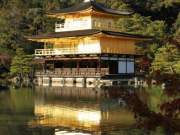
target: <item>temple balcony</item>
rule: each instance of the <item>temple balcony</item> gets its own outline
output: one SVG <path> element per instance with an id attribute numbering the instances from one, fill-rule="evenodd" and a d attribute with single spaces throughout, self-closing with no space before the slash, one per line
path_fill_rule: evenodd
<path id="1" fill-rule="evenodd" d="M 83 49 L 67 48 L 58 48 L 56 49 L 36 49 L 35 52 L 35 56 L 51 56 L 66 55 L 70 55 L 85 54 L 100 54 L 101 52 L 102 51 L 98 50 L 93 49 L 95 50 L 89 49 Z"/>
<path id="2" fill-rule="evenodd" d="M 36 76 L 48 76 L 55 77 L 59 76 L 64 77 L 93 77 L 104 76 L 109 74 L 109 68 L 99 68 L 101 69 L 97 68 L 58 68 L 53 71 L 44 71 L 44 72 L 42 71 L 36 72 Z"/>

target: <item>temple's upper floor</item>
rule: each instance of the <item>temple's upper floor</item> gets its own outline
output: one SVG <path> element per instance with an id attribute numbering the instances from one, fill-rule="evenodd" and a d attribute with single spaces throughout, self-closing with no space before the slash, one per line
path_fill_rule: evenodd
<path id="1" fill-rule="evenodd" d="M 122 10 L 116 10 L 104 7 L 104 6 L 98 3 L 97 3 L 93 0 L 83 0 L 85 1 L 81 3 L 72 7 L 63 9 L 55 10 L 48 13 L 48 16 L 52 17 L 59 18 L 59 23 L 58 21 L 55 25 L 55 32 L 70 31 L 78 30 L 93 29 L 105 30 L 112 31 L 119 31 L 117 27 L 115 27 L 116 25 L 117 19 L 120 19 L 118 18 L 123 17 L 131 15 L 133 13 L 132 11 Z"/>
<path id="2" fill-rule="evenodd" d="M 107 18 L 94 16 L 86 15 L 88 16 L 70 16 L 66 17 L 66 18 L 63 23 L 58 23 L 58 21 L 55 25 L 55 32 L 70 31 L 81 30 L 92 29 L 107 30 L 112 31 L 116 31 L 118 30 L 117 27 L 115 29 L 115 20 L 111 18 Z"/>
<path id="3" fill-rule="evenodd" d="M 45 43 L 44 49 L 38 49 L 35 51 L 35 55 L 40 56 L 50 56 L 67 55 L 74 54 L 72 55 L 93 54 L 128 54 L 135 55 L 139 53 L 136 50 L 136 43 L 143 41 L 150 40 L 150 37 L 143 36 L 139 35 L 135 35 L 124 33 L 116 32 L 93 30 L 89 29 L 91 30 L 82 30 L 67 32 L 60 32 L 52 33 L 48 34 L 38 35 L 27 37 L 30 40 L 38 42 L 42 42 Z"/>

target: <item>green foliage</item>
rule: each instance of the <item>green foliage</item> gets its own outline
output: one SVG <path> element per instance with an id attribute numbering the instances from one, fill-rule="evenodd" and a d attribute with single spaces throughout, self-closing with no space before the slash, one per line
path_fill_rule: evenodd
<path id="1" fill-rule="evenodd" d="M 110 8 L 115 9 L 120 9 L 118 10 L 126 9 L 130 9 L 130 7 L 128 6 L 129 5 L 124 2 L 122 1 L 124 0 L 98 0 L 96 1 L 105 5 Z"/>
<path id="2" fill-rule="evenodd" d="M 155 72 L 159 71 L 160 72 L 165 73 L 176 74 L 180 74 L 180 53 L 178 49 L 173 45 L 169 44 L 167 44 L 158 49 L 156 53 L 155 54 L 155 58 L 152 64 L 152 71 Z"/>
<path id="3" fill-rule="evenodd" d="M 167 7 L 165 8 L 169 7 L 172 7 L 177 5 L 180 4 L 180 1 L 178 0 L 158 0 L 159 5 L 162 7 Z M 155 3 L 154 1 L 154 5 L 155 7 Z"/>
<path id="4" fill-rule="evenodd" d="M 164 90 L 159 86 L 153 86 L 152 88 L 148 88 L 144 90 L 148 93 L 149 97 L 148 98 L 148 106 L 152 112 L 153 111 L 160 113 L 159 112 L 161 111 L 159 106 L 158 105 L 162 104 L 168 101 L 169 100 L 168 96 L 164 94 Z"/>
<path id="5" fill-rule="evenodd" d="M 144 17 L 138 14 L 134 14 L 132 17 L 128 18 L 121 18 L 118 23 L 118 25 L 120 28 L 122 32 L 126 32 L 134 34 L 139 34 L 149 36 L 153 36 L 158 38 L 162 38 L 164 37 L 166 33 L 165 34 L 166 30 L 166 26 L 164 21 L 158 21 L 160 20 L 154 21 L 153 21 L 149 18 L 151 17 Z"/>
<path id="6" fill-rule="evenodd" d="M 12 75 L 15 75 L 20 77 L 21 78 L 28 76 L 32 70 L 32 65 L 31 60 L 32 62 L 32 56 L 29 56 L 25 54 L 22 48 L 18 48 L 16 51 L 16 56 L 13 58 L 10 70 Z"/>
<path id="7" fill-rule="evenodd" d="M 180 1 L 178 0 L 125 0 L 125 2 L 132 6 L 132 5 L 137 7 L 143 9 L 154 11 L 158 11 L 162 9 L 162 8 L 166 8 L 176 6 L 180 4 Z"/>
<path id="8" fill-rule="evenodd" d="M 6 18 L 4 18 L 1 14 L 0 19 L 0 26 L 1 24 L 0 31 L 0 51 L 1 53 L 6 52 L 7 54 L 10 50 L 10 55 L 11 53 L 10 49 L 12 49 L 13 45 L 14 43 L 15 45 L 15 42 L 11 40 L 14 36 L 15 35 L 15 31 L 12 29 L 10 29 L 10 26 Z"/>
<path id="9" fill-rule="evenodd" d="M 179 13 L 175 23 L 174 26 L 174 30 L 175 36 L 180 36 L 180 13 Z"/>

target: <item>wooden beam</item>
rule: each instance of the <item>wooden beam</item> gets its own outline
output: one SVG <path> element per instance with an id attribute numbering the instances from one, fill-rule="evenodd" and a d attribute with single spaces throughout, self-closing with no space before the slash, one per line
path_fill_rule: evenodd
<path id="1" fill-rule="evenodd" d="M 56 60 L 59 61 L 57 60 L 61 61 L 62 59 L 62 61 L 69 60 L 97 60 L 100 58 L 98 57 L 81 57 L 77 58 L 69 57 L 52 57 L 48 58 L 44 58 L 44 60 L 47 60 L 52 61 Z"/>

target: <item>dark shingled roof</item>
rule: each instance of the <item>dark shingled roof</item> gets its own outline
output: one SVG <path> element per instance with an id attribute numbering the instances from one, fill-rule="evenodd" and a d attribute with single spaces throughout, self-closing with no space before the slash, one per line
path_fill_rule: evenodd
<path id="1" fill-rule="evenodd" d="M 112 14 L 117 15 L 130 15 L 134 13 L 132 11 L 124 10 L 116 10 L 108 8 L 107 8 L 101 4 L 97 3 L 93 0 L 92 0 L 88 2 L 83 2 L 77 5 L 67 8 L 57 10 L 51 11 L 47 14 L 51 15 L 59 13 L 71 13 L 85 10 L 90 9 L 94 9 L 92 10 L 98 11 L 104 13 Z"/>
<path id="2" fill-rule="evenodd" d="M 123 37 L 134 38 L 149 39 L 152 39 L 152 37 L 145 36 L 133 34 L 124 33 L 120 32 L 116 32 L 101 30 L 91 29 L 87 29 L 89 30 L 81 30 L 73 31 L 57 32 L 47 34 L 37 35 L 26 37 L 29 39 L 43 39 L 58 38 L 74 37 L 76 37 L 87 36 L 101 33 L 106 35 L 115 36 L 119 37 L 119 36 Z"/>

